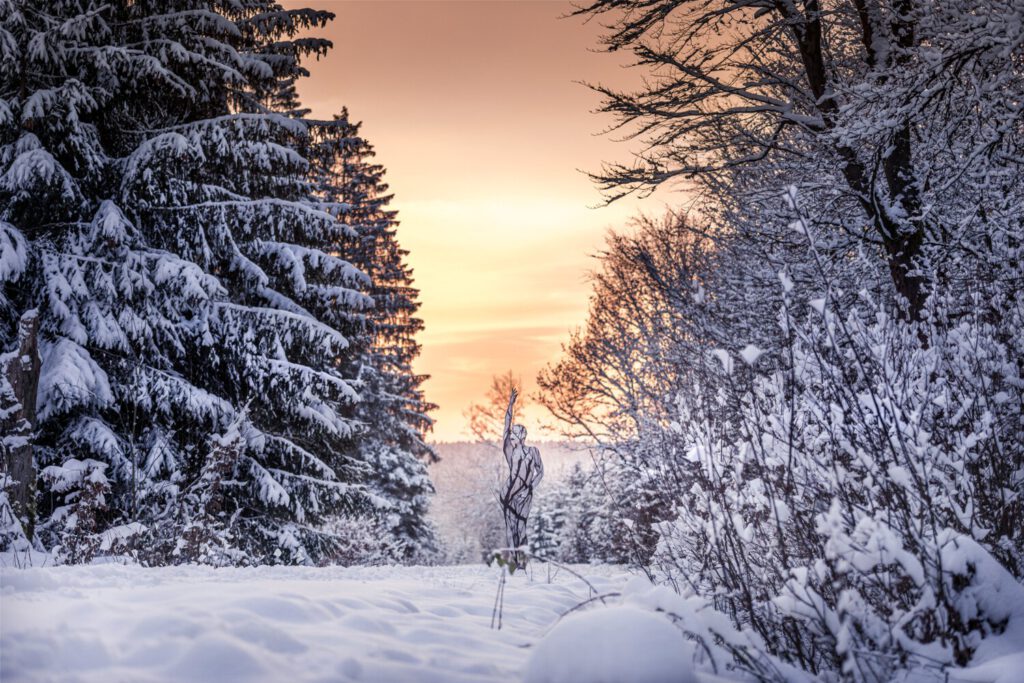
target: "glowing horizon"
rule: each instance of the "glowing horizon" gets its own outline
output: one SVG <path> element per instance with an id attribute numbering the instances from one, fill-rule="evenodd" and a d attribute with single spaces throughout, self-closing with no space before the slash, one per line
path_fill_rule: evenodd
<path id="1" fill-rule="evenodd" d="M 289 2 L 288 6 L 330 9 L 338 18 L 318 33 L 336 44 L 325 59 L 307 64 L 312 76 L 298 85 L 304 104 L 325 119 L 347 106 L 352 119 L 365 121 L 362 132 L 377 151 L 377 161 L 384 166 L 401 224 L 398 234 L 414 272 L 426 331 L 418 337 L 423 349 L 415 370 L 432 376 L 424 385 L 428 400 L 438 404 L 433 440 L 448 441 L 466 438 L 462 410 L 482 397 L 492 376 L 510 369 L 522 376 L 526 393 L 535 390 L 535 375 L 545 364 L 556 360 L 571 330 L 584 322 L 589 292 L 586 275 L 609 227 L 623 227 L 640 205 L 631 199 L 597 210 L 602 198 L 580 169 L 597 170 L 602 160 L 627 158 L 627 147 L 597 133 L 611 121 L 590 113 L 600 102 L 597 95 L 574 80 L 624 85 L 636 76 L 621 69 L 620 56 L 593 52 L 601 29 L 576 18 L 558 19 L 572 9 L 569 2 L 463 2 L 443 0 Z M 536 407 L 521 418 L 535 436 L 544 417 Z M 660 205 L 649 204 L 645 211 L 660 211 Z"/>

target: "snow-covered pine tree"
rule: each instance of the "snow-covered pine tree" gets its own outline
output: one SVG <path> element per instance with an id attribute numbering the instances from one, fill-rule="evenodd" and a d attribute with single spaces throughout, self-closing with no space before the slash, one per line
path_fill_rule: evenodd
<path id="1" fill-rule="evenodd" d="M 149 250 L 110 197 L 116 192 L 115 162 L 105 145 L 115 121 L 101 116 L 123 98 L 125 84 L 149 84 L 164 77 L 154 60 L 115 42 L 100 9 L 71 2 L 55 2 L 27 11 L 22 3 L 0 2 L 0 59 L 4 76 L 0 92 L 0 207 L 3 295 L 3 347 L 11 348 L 15 320 L 36 307 L 40 310 L 38 392 L 34 454 L 39 465 L 59 468 L 72 460 L 109 464 L 122 482 L 136 482 L 138 469 L 130 453 L 130 440 L 118 434 L 117 398 L 111 389 L 110 372 L 116 379 L 140 357 L 160 368 L 163 342 L 177 332 L 178 320 L 155 315 L 174 308 L 168 304 L 181 291 L 175 271 L 188 277 L 188 269 L 169 254 Z M 41 498 L 43 516 L 41 529 L 52 545 L 70 546 L 62 536 L 87 533 L 76 515 L 52 515 L 83 495 L 82 486 L 64 487 L 68 477 Z M 96 525 L 116 524 L 118 520 L 105 514 Z M 211 284 L 200 281 L 199 291 Z"/>
<path id="2" fill-rule="evenodd" d="M 637 552 L 630 534 L 635 514 L 631 504 L 620 500 L 629 493 L 619 480 L 618 472 L 602 463 L 597 468 L 585 468 L 576 462 L 563 478 L 547 483 L 536 501 L 530 517 L 530 546 L 532 551 L 542 559 L 573 563 L 601 562 L 616 563 L 637 562 Z"/>
<path id="3" fill-rule="evenodd" d="M 560 542 L 566 522 L 567 513 L 566 509 L 567 491 L 562 481 L 554 481 L 546 483 L 537 496 L 529 520 L 529 531 L 528 536 L 531 553 L 541 560 L 561 561 Z"/>
<path id="4" fill-rule="evenodd" d="M 8 347 L 16 315 L 37 305 L 42 313 L 38 456 L 41 466 L 62 467 L 74 458 L 106 464 L 112 494 L 96 525 L 116 535 L 149 524 L 148 562 L 167 562 L 182 530 L 172 522 L 183 493 L 201 476 L 214 440 L 250 406 L 241 428 L 246 440 L 230 479 L 222 482 L 223 514 L 232 524 L 240 562 L 309 562 L 328 555 L 333 538 L 318 527 L 323 515 L 354 504 L 360 487 L 339 481 L 340 463 L 329 458 L 352 435 L 353 421 L 343 414 L 356 395 L 342 370 L 349 342 L 338 330 L 317 320 L 306 308 L 327 298 L 340 311 L 365 299 L 345 284 L 359 275 L 351 265 L 315 247 L 337 241 L 338 220 L 309 204 L 308 164 L 296 150 L 307 142 L 306 126 L 271 109 L 295 109 L 294 80 L 303 74 L 298 57 L 327 49 L 326 41 L 290 38 L 300 29 L 325 23 L 329 13 L 283 10 L 275 3 L 257 0 L 240 3 L 185 2 L 105 5 L 58 1 L 25 13 L 17 3 L 1 2 L 3 84 L 0 93 L 0 186 L 4 345 Z M 41 499 L 51 544 L 76 533 L 51 515 L 80 492 L 48 489 Z M 332 288 L 309 285 L 318 278 L 332 279 Z"/>
<path id="5" fill-rule="evenodd" d="M 355 460 L 370 464 L 368 484 L 375 494 L 382 523 L 401 541 L 403 561 L 427 561 L 436 551 L 435 531 L 425 518 L 432 488 L 425 464 L 438 458 L 424 438 L 433 421 L 426 415 L 434 406 L 425 401 L 421 385 L 426 378 L 413 372 L 412 363 L 421 350 L 414 336 L 424 327 L 416 315 L 419 305 L 410 270 L 396 236 L 397 212 L 388 208 L 392 196 L 383 180 L 384 168 L 373 162 L 374 149 L 359 133 L 360 124 L 351 121 L 345 109 L 331 121 L 309 122 L 315 129 L 314 176 L 323 203 L 349 231 L 335 248 L 369 277 L 362 290 L 374 301 L 352 334 L 358 352 L 349 356 L 351 373 L 359 379 L 362 398 L 354 414 L 363 427 L 355 444 Z"/>
<path id="6" fill-rule="evenodd" d="M 177 506 L 177 520 L 181 529 L 173 555 L 183 561 L 217 565 L 229 565 L 235 563 L 238 553 L 232 538 L 232 519 L 223 515 L 225 502 L 224 487 L 236 473 L 239 458 L 245 447 L 245 440 L 238 428 L 239 424 L 232 424 L 223 436 L 214 439 L 214 448 L 207 456 L 200 476 L 183 491 L 181 504 Z"/>

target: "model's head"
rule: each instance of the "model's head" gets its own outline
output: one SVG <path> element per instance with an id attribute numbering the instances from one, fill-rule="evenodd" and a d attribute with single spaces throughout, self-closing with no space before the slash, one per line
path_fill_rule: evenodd
<path id="1" fill-rule="evenodd" d="M 512 437 L 518 441 L 523 442 L 527 435 L 527 431 L 525 427 L 519 424 L 513 426 L 511 431 Z"/>

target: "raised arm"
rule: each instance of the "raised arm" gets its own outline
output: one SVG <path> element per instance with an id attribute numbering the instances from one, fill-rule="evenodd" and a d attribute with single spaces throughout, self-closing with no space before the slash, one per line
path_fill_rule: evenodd
<path id="1" fill-rule="evenodd" d="M 503 444 L 503 450 L 506 458 L 511 468 L 511 454 L 510 450 L 511 430 L 514 410 L 514 406 L 518 393 L 516 389 L 512 388 L 510 395 L 509 403 L 506 412 L 504 421 Z"/>

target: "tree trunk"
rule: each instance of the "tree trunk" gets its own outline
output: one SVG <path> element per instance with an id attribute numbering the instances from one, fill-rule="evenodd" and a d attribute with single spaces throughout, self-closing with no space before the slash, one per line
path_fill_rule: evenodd
<path id="1" fill-rule="evenodd" d="M 915 221 L 921 212 L 921 200 L 914 176 L 910 122 L 904 122 L 891 141 L 891 149 L 883 162 L 883 170 L 889 197 L 900 204 L 904 215 L 910 216 L 914 230 L 910 234 L 888 215 L 867 170 L 854 149 L 842 144 L 835 146 L 843 164 L 843 174 L 852 190 L 859 196 L 860 202 L 885 246 L 887 263 L 895 290 L 905 301 L 904 315 L 911 320 L 919 320 L 926 299 L 925 282 L 922 276 L 915 273 L 926 229 Z M 818 0 L 807 0 L 803 16 L 795 12 L 795 6 L 779 2 L 778 9 L 791 24 L 809 86 L 827 128 L 832 128 L 840 107 L 828 91 L 828 67 L 823 47 L 821 9 Z M 912 0 L 902 0 L 899 4 L 899 19 L 891 28 L 897 44 L 903 50 L 909 49 L 915 42 L 915 28 L 911 20 Z M 874 66 L 877 59 L 875 42 L 877 12 L 863 2 L 856 2 L 863 29 L 862 39 L 868 51 L 868 62 Z"/>
<path id="2" fill-rule="evenodd" d="M 919 273 L 917 260 L 920 255 L 924 236 L 923 230 L 919 230 L 896 240 L 885 239 L 885 244 L 889 269 L 896 291 L 906 301 L 906 309 L 904 313 L 908 319 L 915 321 L 920 320 L 926 297 L 925 280 Z"/>
<path id="3" fill-rule="evenodd" d="M 36 477 L 32 446 L 36 417 L 36 401 L 41 362 L 38 351 L 38 336 L 39 322 L 38 311 L 33 309 L 22 316 L 19 322 L 16 348 L 0 356 L 0 380 L 8 386 L 0 385 L 0 451 L 3 456 L 3 468 L 10 476 L 14 483 L 9 493 L 11 506 L 15 514 L 22 522 L 26 536 L 31 539 L 34 534 Z"/>

